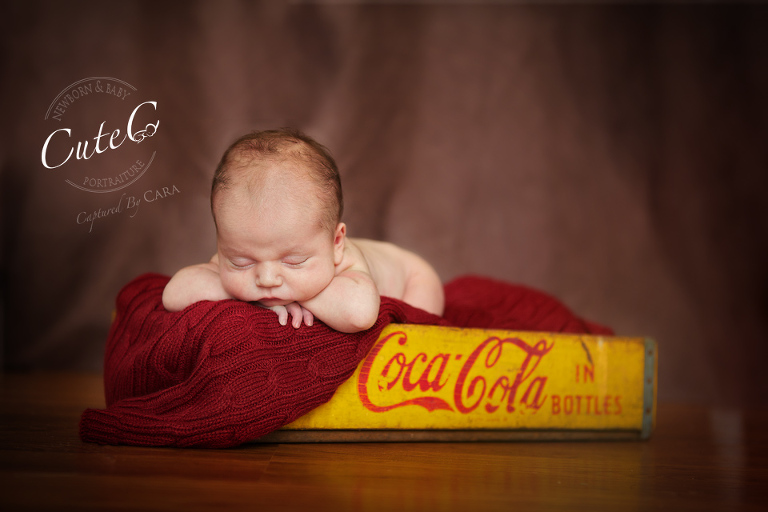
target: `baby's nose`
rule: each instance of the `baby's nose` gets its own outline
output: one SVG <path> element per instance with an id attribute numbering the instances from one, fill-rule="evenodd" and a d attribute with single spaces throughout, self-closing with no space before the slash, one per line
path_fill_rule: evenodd
<path id="1" fill-rule="evenodd" d="M 258 286 L 267 288 L 280 286 L 283 283 L 278 268 L 274 265 L 268 263 L 266 264 L 262 264 L 258 270 L 257 281 Z"/>

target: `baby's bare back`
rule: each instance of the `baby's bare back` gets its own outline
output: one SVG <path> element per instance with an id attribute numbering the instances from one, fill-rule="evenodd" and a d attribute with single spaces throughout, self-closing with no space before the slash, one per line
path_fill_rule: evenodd
<path id="1" fill-rule="evenodd" d="M 348 255 L 354 260 L 358 259 L 362 261 L 354 261 L 352 265 L 366 267 L 378 288 L 380 295 L 400 299 L 410 304 L 438 315 L 442 315 L 444 302 L 442 284 L 436 272 L 429 263 L 416 254 L 390 243 L 363 239 L 348 238 L 346 244 L 350 244 Z"/>

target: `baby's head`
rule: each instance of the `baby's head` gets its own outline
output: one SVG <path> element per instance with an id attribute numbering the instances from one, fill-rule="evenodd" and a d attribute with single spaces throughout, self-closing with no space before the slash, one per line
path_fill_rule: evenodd
<path id="1" fill-rule="evenodd" d="M 217 232 L 219 263 L 222 283 L 229 294 L 241 300 L 258 301 L 267 306 L 304 301 L 315 296 L 329 284 L 343 255 L 346 228 L 340 221 L 343 203 L 339 174 L 334 160 L 323 146 L 297 130 L 284 129 L 250 133 L 240 138 L 226 150 L 215 172 L 211 194 L 211 205 Z"/>
<path id="2" fill-rule="evenodd" d="M 327 149 L 316 141 L 295 129 L 285 128 L 283 129 L 251 132 L 239 138 L 226 150 L 214 174 L 211 193 L 211 207 L 216 223 L 216 200 L 219 193 L 235 187 L 245 186 L 254 194 L 259 194 L 265 178 L 275 177 L 276 172 L 280 179 L 291 180 L 310 179 L 316 186 L 315 198 L 321 201 L 319 205 L 323 210 L 322 223 L 331 233 L 341 219 L 343 211 L 343 198 L 339 173 L 335 162 Z"/>

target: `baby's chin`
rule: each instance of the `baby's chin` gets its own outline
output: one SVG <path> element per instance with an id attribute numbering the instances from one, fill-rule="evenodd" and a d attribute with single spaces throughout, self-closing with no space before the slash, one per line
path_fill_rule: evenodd
<path id="1" fill-rule="evenodd" d="M 279 306 L 285 306 L 295 301 L 275 298 L 270 298 L 268 299 L 261 299 L 257 301 L 253 301 L 253 303 L 269 308 Z"/>

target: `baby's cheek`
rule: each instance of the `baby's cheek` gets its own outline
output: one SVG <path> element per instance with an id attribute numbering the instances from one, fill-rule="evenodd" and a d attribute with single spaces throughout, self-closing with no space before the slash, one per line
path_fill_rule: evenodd
<path id="1" fill-rule="evenodd" d="M 335 266 L 324 269 L 323 273 L 318 273 L 314 282 L 314 286 L 317 294 L 318 293 L 325 289 L 333 280 L 337 276 Z"/>
<path id="2" fill-rule="evenodd" d="M 221 279 L 223 288 L 229 295 L 240 300 L 248 300 L 244 297 L 245 293 L 245 288 L 244 284 L 241 279 L 236 278 L 230 274 L 224 274 Z"/>

